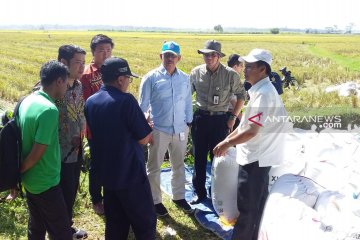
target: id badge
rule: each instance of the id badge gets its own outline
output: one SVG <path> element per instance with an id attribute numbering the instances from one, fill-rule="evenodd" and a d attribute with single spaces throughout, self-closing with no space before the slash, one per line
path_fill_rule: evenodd
<path id="1" fill-rule="evenodd" d="M 184 141 L 185 139 L 185 133 L 184 132 L 180 132 L 179 136 L 180 134 L 180 141 Z"/>
<path id="2" fill-rule="evenodd" d="M 213 98 L 213 104 L 218 105 L 219 103 L 219 95 L 214 95 Z"/>

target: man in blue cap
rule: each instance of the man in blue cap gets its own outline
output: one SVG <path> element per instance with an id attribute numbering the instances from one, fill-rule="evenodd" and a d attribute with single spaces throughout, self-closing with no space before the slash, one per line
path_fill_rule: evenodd
<path id="1" fill-rule="evenodd" d="M 149 156 L 147 166 L 147 172 L 150 183 L 156 212 L 158 216 L 164 216 L 169 213 L 162 203 L 160 184 L 160 168 L 167 149 L 169 152 L 172 171 L 172 177 L 171 181 L 173 202 L 184 211 L 191 214 L 194 211 L 185 199 L 185 178 L 184 159 L 186 151 L 190 123 L 192 122 L 192 104 L 191 87 L 188 75 L 176 67 L 177 63 L 181 60 L 180 47 L 176 42 L 168 41 L 163 44 L 160 58 L 162 62 L 159 67 L 151 71 L 143 77 L 140 87 L 140 95 L 139 100 L 141 109 L 148 117 L 150 124 L 153 125 L 153 139 L 149 146 Z"/>

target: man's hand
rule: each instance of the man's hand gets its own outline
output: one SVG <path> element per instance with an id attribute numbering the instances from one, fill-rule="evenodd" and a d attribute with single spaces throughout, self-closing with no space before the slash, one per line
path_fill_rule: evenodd
<path id="1" fill-rule="evenodd" d="M 153 145 L 154 142 L 153 135 L 151 135 L 149 142 L 150 145 Z"/>
<path id="2" fill-rule="evenodd" d="M 235 119 L 229 119 L 227 122 L 227 126 L 230 132 L 234 131 L 233 130 L 233 126 L 235 125 Z"/>
<path id="3" fill-rule="evenodd" d="M 146 111 L 148 112 L 144 112 L 144 115 L 146 120 L 151 128 L 153 128 L 154 124 L 153 125 L 153 121 L 151 121 L 150 114 L 150 110 Z"/>
<path id="4" fill-rule="evenodd" d="M 231 145 L 229 143 L 227 139 L 225 139 L 225 140 L 216 145 L 214 149 L 213 150 L 214 156 L 218 157 L 222 156 L 226 156 L 225 155 L 227 151 Z"/>

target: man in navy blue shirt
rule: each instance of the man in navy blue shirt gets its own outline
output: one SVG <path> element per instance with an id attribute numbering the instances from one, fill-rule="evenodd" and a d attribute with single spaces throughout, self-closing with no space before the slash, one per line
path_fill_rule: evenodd
<path id="1" fill-rule="evenodd" d="M 155 239 L 156 229 L 156 217 L 149 183 L 145 169 L 145 163 L 142 145 L 147 144 L 151 138 L 151 130 L 135 98 L 126 91 L 133 77 L 139 77 L 132 73 L 126 60 L 119 58 L 108 58 L 101 67 L 102 78 L 104 83 L 100 90 L 87 100 L 85 106 L 85 116 L 92 135 L 93 145 L 91 152 L 94 162 L 94 169 L 104 190 L 104 205 L 106 222 L 105 233 L 105 239 L 127 239 L 130 225 L 134 232 L 137 239 Z"/>

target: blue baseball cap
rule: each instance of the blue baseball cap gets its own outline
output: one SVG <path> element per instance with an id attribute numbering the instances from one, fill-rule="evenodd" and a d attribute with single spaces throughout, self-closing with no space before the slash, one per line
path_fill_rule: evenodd
<path id="1" fill-rule="evenodd" d="M 176 55 L 180 55 L 180 47 L 176 42 L 172 41 L 168 41 L 164 42 L 164 43 L 162 47 L 162 51 L 161 53 L 163 54 L 167 52 L 168 52 L 172 53 Z"/>

